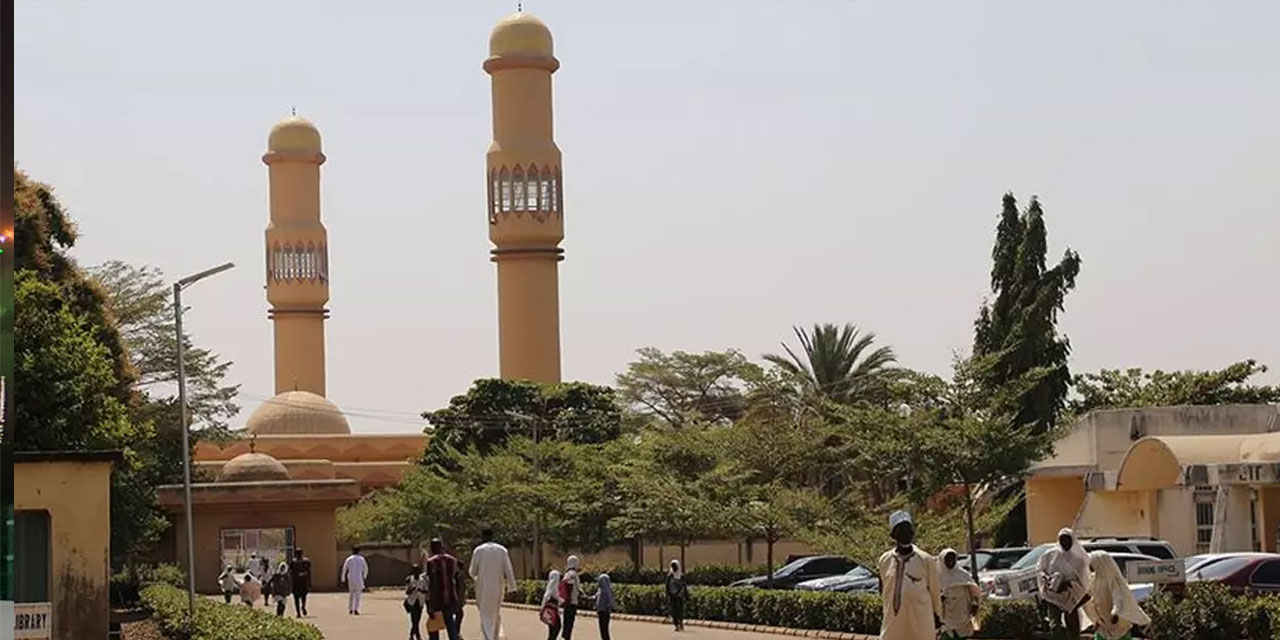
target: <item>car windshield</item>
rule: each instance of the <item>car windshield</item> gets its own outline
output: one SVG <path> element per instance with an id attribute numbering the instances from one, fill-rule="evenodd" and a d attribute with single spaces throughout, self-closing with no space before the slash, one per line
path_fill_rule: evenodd
<path id="1" fill-rule="evenodd" d="M 873 577 L 873 574 L 867 569 L 861 566 L 857 566 L 844 574 L 845 577 L 856 578 L 866 578 Z"/>
<path id="2" fill-rule="evenodd" d="M 1213 558 L 1213 556 L 1207 555 L 1195 555 L 1184 558 L 1185 571 L 1189 572 L 1202 563 Z"/>
<path id="3" fill-rule="evenodd" d="M 979 552 L 975 554 L 976 560 L 976 565 L 979 570 L 987 568 L 991 563 L 992 554 L 983 552 Z M 958 560 L 958 564 L 963 567 L 969 567 L 971 562 L 969 556 L 963 556 Z"/>
<path id="4" fill-rule="evenodd" d="M 1035 567 L 1040 557 L 1050 549 L 1054 544 L 1048 543 L 1037 547 L 1033 549 L 1024 556 L 1016 563 L 1011 568 L 1011 570 L 1023 570 L 1030 569 Z"/>
<path id="5" fill-rule="evenodd" d="M 1205 580 L 1212 581 L 1223 580 L 1251 563 L 1255 559 L 1248 557 L 1228 557 L 1204 563 L 1196 569 L 1193 576 L 1188 576 L 1188 580 Z"/>
<path id="6" fill-rule="evenodd" d="M 785 565 L 774 572 L 774 577 L 790 575 L 804 565 L 813 560 L 812 556 L 798 559 L 790 563 Z"/>

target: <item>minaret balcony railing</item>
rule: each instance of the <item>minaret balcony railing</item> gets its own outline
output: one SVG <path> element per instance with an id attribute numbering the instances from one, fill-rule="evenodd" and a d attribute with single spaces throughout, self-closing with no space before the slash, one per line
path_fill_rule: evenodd
<path id="1" fill-rule="evenodd" d="M 308 243 L 304 244 L 278 243 L 269 247 L 267 263 L 269 282 L 309 281 L 327 282 L 328 277 L 327 262 L 327 247 L 323 244 Z"/>
<path id="2" fill-rule="evenodd" d="M 513 214 L 518 218 L 526 214 L 539 221 L 543 221 L 550 215 L 563 216 L 560 168 L 545 165 L 540 168 L 533 163 L 526 167 L 518 166 L 509 169 L 506 165 L 489 169 L 489 219 L 491 224 L 496 224 L 500 218 Z"/>

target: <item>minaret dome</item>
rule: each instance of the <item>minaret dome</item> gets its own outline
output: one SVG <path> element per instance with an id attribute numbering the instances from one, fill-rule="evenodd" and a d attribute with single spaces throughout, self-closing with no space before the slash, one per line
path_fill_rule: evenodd
<path id="1" fill-rule="evenodd" d="M 541 57 L 553 55 L 553 40 L 549 29 L 541 20 L 529 13 L 519 12 L 508 15 L 499 21 L 491 33 L 489 47 L 491 56 L 516 56 Z"/>
<path id="2" fill-rule="evenodd" d="M 272 152 L 300 152 L 321 153 L 321 138 L 318 129 L 309 121 L 301 117 L 294 115 L 285 118 L 272 127 L 268 139 L 268 150 Z"/>

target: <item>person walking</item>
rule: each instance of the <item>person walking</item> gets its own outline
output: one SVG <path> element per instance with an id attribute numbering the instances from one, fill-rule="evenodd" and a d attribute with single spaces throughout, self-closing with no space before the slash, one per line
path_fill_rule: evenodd
<path id="1" fill-rule="evenodd" d="M 939 585 L 942 608 L 941 618 L 943 625 L 939 640 L 960 640 L 971 637 L 977 631 L 974 619 L 979 609 L 981 591 L 969 572 L 959 565 L 957 552 L 949 548 L 943 550 L 939 557 L 941 561 Z"/>
<path id="2" fill-rule="evenodd" d="M 429 592 L 429 588 L 420 565 L 416 564 L 411 567 L 411 573 L 406 579 L 404 607 L 410 618 L 410 625 L 409 640 L 422 640 L 420 625 L 422 616 Z"/>
<path id="3" fill-rule="evenodd" d="M 256 579 L 252 573 L 246 573 L 240 587 L 241 602 L 253 608 L 256 604 L 257 598 L 261 595 L 262 589 L 262 583 Z"/>
<path id="4" fill-rule="evenodd" d="M 600 573 L 596 579 L 597 589 L 595 606 L 599 628 L 600 640 L 611 640 L 610 633 L 610 625 L 611 613 L 616 603 L 610 576 L 606 573 Z"/>
<path id="5" fill-rule="evenodd" d="M 1089 554 L 1089 567 L 1092 572 L 1092 578 L 1089 590 L 1089 600 L 1082 607 L 1086 615 L 1094 624 L 1095 640 L 1132 640 L 1132 627 L 1149 625 L 1151 620 L 1138 603 L 1114 558 L 1105 551 L 1094 551 Z"/>
<path id="6" fill-rule="evenodd" d="M 1079 543 L 1070 527 L 1059 530 L 1058 545 L 1049 549 L 1039 558 L 1037 567 L 1038 596 L 1048 604 L 1052 623 L 1064 627 L 1070 637 L 1078 637 L 1081 631 L 1080 608 L 1089 599 L 1089 555 Z"/>
<path id="7" fill-rule="evenodd" d="M 471 577 L 475 583 L 475 597 L 480 616 L 480 626 L 483 640 L 499 640 L 501 624 L 500 615 L 503 596 L 516 588 L 517 584 L 507 548 L 493 540 L 494 534 L 493 529 L 484 529 L 481 533 L 482 543 L 473 550 L 469 571 Z"/>
<path id="8" fill-rule="evenodd" d="M 292 590 L 288 563 L 281 561 L 272 575 L 270 581 L 270 592 L 275 604 L 276 617 L 283 617 L 286 609 L 286 601 Z"/>
<path id="9" fill-rule="evenodd" d="M 263 589 L 264 606 L 268 606 L 270 598 L 272 594 L 270 586 L 274 573 L 272 569 L 270 560 L 264 555 L 259 558 L 262 567 L 261 578 Z"/>
<path id="10" fill-rule="evenodd" d="M 233 565 L 228 564 L 219 576 L 219 585 L 224 597 L 225 604 L 231 604 L 233 595 L 237 594 L 240 589 L 240 585 L 235 573 Z"/>
<path id="11" fill-rule="evenodd" d="M 461 565 L 457 559 L 445 551 L 443 541 L 437 537 L 430 541 L 430 554 L 425 563 L 428 588 L 427 614 L 433 620 L 439 615 L 450 640 L 459 640 L 460 623 L 459 616 L 465 596 L 459 597 L 457 584 L 462 581 Z M 431 640 L 438 640 L 439 634 L 438 630 L 430 632 Z"/>
<path id="12" fill-rule="evenodd" d="M 308 615 L 307 606 L 307 598 L 311 584 L 311 562 L 304 554 L 303 549 L 299 548 L 294 550 L 294 558 L 289 564 L 290 577 L 296 617 L 302 617 Z"/>
<path id="13" fill-rule="evenodd" d="M 540 619 L 548 628 L 547 640 L 556 640 L 562 628 L 560 612 L 562 575 L 559 571 L 552 569 L 549 574 L 541 602 Z"/>
<path id="14" fill-rule="evenodd" d="M 939 586 L 938 565 L 935 559 L 914 545 L 915 529 L 910 513 L 896 510 L 889 518 L 890 534 L 895 546 L 881 555 L 878 562 L 883 602 L 881 640 L 915 640 L 935 638 L 942 610 Z"/>
<path id="15" fill-rule="evenodd" d="M 580 594 L 580 559 L 574 555 L 570 555 L 566 561 L 566 569 L 563 575 L 560 588 L 564 593 L 562 605 L 563 614 L 562 619 L 562 640 L 572 640 L 572 636 L 576 619 Z"/>
<path id="16" fill-rule="evenodd" d="M 365 587 L 365 583 L 368 573 L 368 567 L 367 560 L 361 555 L 359 547 L 353 547 L 351 553 L 344 561 L 339 579 L 347 585 L 348 595 L 348 609 L 349 615 L 359 615 L 361 597 Z"/>
<path id="17" fill-rule="evenodd" d="M 688 597 L 688 587 L 682 572 L 679 560 L 673 559 L 670 564 L 670 569 L 666 576 L 665 587 L 669 610 L 675 631 L 684 631 L 684 612 Z"/>

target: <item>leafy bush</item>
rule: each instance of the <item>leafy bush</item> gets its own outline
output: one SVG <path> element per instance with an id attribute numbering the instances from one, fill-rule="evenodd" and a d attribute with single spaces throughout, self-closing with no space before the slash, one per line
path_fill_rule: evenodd
<path id="1" fill-rule="evenodd" d="M 882 601 L 878 594 L 851 594 L 826 592 L 769 590 L 744 588 L 695 586 L 691 588 L 686 614 L 691 619 L 696 619 L 793 628 L 879 634 L 882 614 Z M 1030 601 L 987 601 L 980 612 L 981 631 L 979 637 L 1019 640 L 1031 637 L 1039 619 L 1035 604 Z M 615 584 L 616 610 L 620 613 L 664 616 L 668 614 L 664 587 L 659 585 Z M 546 583 L 538 581 L 521 581 L 517 590 L 508 596 L 508 601 L 529 604 L 540 604 Z M 584 597 L 589 599 L 594 591 L 594 584 L 584 583 Z"/>
<path id="2" fill-rule="evenodd" d="M 186 576 L 182 569 L 172 564 L 162 564 L 158 565 L 142 565 L 127 567 L 112 576 L 110 587 L 111 606 L 122 608 L 131 608 L 140 605 L 139 594 L 141 589 L 148 584 L 167 584 L 182 588 L 185 584 Z"/>
<path id="3" fill-rule="evenodd" d="M 1256 640 L 1280 640 L 1280 597 L 1274 596 L 1267 596 L 1249 600 L 1245 614 L 1245 622 L 1247 637 Z"/>
<path id="4" fill-rule="evenodd" d="M 766 568 L 757 566 L 721 565 L 703 565 L 692 568 L 685 572 L 686 582 L 691 585 L 716 586 L 725 586 L 742 579 L 766 573 Z M 666 573 L 664 569 L 646 567 L 637 569 L 633 566 L 619 566 L 611 568 L 593 569 L 589 568 L 583 571 L 583 578 L 589 581 L 603 571 L 609 574 L 614 584 L 664 585 Z"/>
<path id="5" fill-rule="evenodd" d="M 171 640 L 324 640 L 321 632 L 313 626 L 293 619 L 278 617 L 258 608 L 241 605 L 230 605 L 207 599 L 198 599 L 193 622 L 187 620 L 188 601 L 186 592 L 170 585 L 152 584 L 141 589 L 141 599 L 165 637 Z"/>

